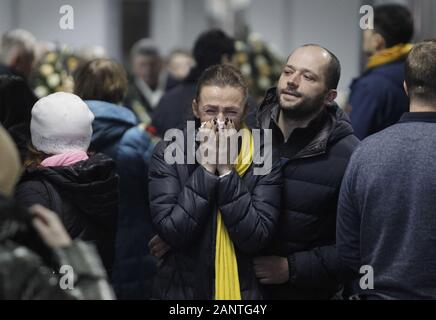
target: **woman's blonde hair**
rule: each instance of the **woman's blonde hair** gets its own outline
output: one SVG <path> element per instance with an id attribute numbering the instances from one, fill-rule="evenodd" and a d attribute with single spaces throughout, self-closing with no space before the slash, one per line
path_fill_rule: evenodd
<path id="1" fill-rule="evenodd" d="M 39 167 L 42 161 L 51 156 L 47 154 L 36 149 L 32 144 L 33 143 L 29 143 L 27 149 L 26 159 L 24 161 L 24 167 L 27 168 L 32 168 Z"/>

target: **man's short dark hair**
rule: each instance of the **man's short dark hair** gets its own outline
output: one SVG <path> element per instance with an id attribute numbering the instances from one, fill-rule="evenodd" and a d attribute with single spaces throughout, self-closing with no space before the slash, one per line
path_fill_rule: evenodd
<path id="1" fill-rule="evenodd" d="M 201 34 L 196 41 L 194 45 L 193 51 L 193 55 L 199 69 L 204 70 L 209 67 L 213 65 L 221 64 L 223 56 L 230 58 L 235 54 L 235 43 L 234 39 L 225 34 L 222 30 L 216 29 L 212 29 L 214 30 L 207 31 Z"/>
<path id="2" fill-rule="evenodd" d="M 405 81 L 408 89 L 408 93 L 411 99 L 416 99 L 428 102 L 436 102 L 436 40 L 427 40 L 420 43 L 416 44 L 409 54 L 405 64 Z"/>
<path id="3" fill-rule="evenodd" d="M 401 43 L 407 43 L 411 41 L 414 33 L 414 26 L 412 14 L 407 7 L 396 4 L 389 4 L 385 5 L 377 6 L 374 9 L 374 30 L 378 33 L 383 36 L 387 48 L 394 46 Z"/>
<path id="4" fill-rule="evenodd" d="M 330 57 L 330 61 L 327 67 L 326 74 L 325 73 L 326 82 L 326 86 L 328 90 L 336 90 L 338 86 L 340 78 L 341 72 L 341 65 L 339 60 L 335 54 L 326 48 L 321 46 L 317 44 L 308 44 L 301 46 L 304 47 L 308 47 L 312 46 L 320 48 L 327 52 Z"/>

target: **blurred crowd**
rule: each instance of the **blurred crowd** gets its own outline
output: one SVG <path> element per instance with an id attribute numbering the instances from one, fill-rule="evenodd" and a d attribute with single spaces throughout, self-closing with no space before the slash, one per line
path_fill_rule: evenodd
<path id="1" fill-rule="evenodd" d="M 277 299 L 436 298 L 436 258 L 426 256 L 434 244 L 434 178 L 434 127 L 427 125 L 435 122 L 434 90 L 436 45 L 432 40 L 412 46 L 414 27 L 411 12 L 401 5 L 384 5 L 375 8 L 374 29 L 363 31 L 363 49 L 368 61 L 361 75 L 350 84 L 350 95 L 345 109 L 335 103 L 342 64 L 333 52 L 312 42 L 296 49 L 285 59 L 254 33 L 238 41 L 217 28 L 200 33 L 191 50 L 175 49 L 165 58 L 150 39 L 140 39 L 132 46 L 127 67 L 108 57 L 103 47 L 89 46 L 75 50 L 62 45 L 38 41 L 28 30 L 14 29 L 1 35 L 0 53 L 0 299 Z M 194 165 L 167 163 L 165 151 L 173 141 L 169 129 L 185 130 L 188 120 L 194 120 L 197 131 L 209 130 L 221 138 L 222 130 L 244 130 L 234 162 L 213 164 L 202 158 Z M 269 129 L 273 156 L 268 174 L 256 176 L 252 129 Z M 373 267 L 375 289 L 362 288 L 359 272 L 362 265 Z M 61 287 L 65 265 L 73 267 L 72 288 Z M 221 147 L 208 140 L 197 143 L 200 150 L 207 148 L 219 154 Z M 189 151 L 178 145 L 184 157 L 189 157 Z M 268 148 L 262 144 L 261 155 Z"/>

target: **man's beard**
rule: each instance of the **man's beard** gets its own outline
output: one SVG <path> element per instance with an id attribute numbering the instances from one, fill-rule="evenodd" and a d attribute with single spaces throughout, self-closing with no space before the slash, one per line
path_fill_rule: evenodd
<path id="1" fill-rule="evenodd" d="M 308 119 L 319 113 L 324 106 L 324 93 L 316 97 L 309 98 L 302 96 L 302 100 L 297 104 L 290 107 L 282 106 L 280 98 L 280 92 L 277 92 L 278 96 L 279 106 L 284 115 L 288 118 L 291 118 L 297 120 L 303 120 Z"/>

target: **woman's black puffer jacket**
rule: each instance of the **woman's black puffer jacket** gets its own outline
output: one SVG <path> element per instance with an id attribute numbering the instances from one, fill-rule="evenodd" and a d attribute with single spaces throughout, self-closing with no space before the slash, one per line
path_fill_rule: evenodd
<path id="1" fill-rule="evenodd" d="M 241 179 L 236 171 L 224 177 L 213 175 L 197 164 L 167 164 L 164 158 L 165 149 L 170 143 L 162 141 L 156 148 L 153 156 L 149 173 L 150 206 L 153 223 L 160 237 L 172 247 L 165 256 L 154 283 L 153 298 L 160 299 L 214 299 L 216 218 L 220 208 L 223 219 L 235 248 L 238 266 L 241 294 L 242 299 L 262 299 L 261 289 L 253 268 L 253 257 L 269 243 L 275 231 L 279 213 L 281 190 L 281 170 L 278 162 L 273 161 L 271 173 L 264 175 L 254 175 L 253 163 Z"/>

